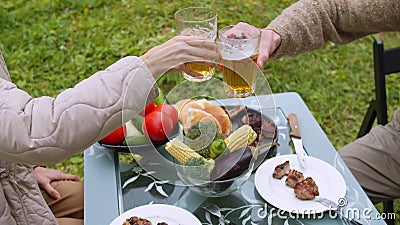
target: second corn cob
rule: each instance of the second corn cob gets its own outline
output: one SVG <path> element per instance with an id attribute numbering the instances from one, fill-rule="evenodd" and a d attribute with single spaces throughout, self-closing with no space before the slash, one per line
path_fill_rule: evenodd
<path id="1" fill-rule="evenodd" d="M 227 148 L 232 152 L 242 147 L 245 147 L 250 145 L 257 137 L 257 133 L 253 130 L 251 126 L 247 125 L 243 125 L 236 130 L 230 135 L 225 139 L 226 145 L 227 143 Z"/>
<path id="2" fill-rule="evenodd" d="M 186 165 L 187 162 L 189 158 L 194 158 L 202 160 L 205 162 L 205 158 L 193 150 L 185 144 L 175 138 L 166 144 L 165 148 L 175 159 L 181 163 L 181 164 Z"/>

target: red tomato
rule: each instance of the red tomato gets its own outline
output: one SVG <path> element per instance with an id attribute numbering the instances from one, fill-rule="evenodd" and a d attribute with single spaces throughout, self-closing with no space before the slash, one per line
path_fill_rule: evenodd
<path id="1" fill-rule="evenodd" d="M 112 145 L 118 145 L 125 139 L 126 133 L 126 125 L 124 124 L 106 136 L 102 139 L 99 141 L 102 143 Z"/>
<path id="2" fill-rule="evenodd" d="M 167 114 L 160 111 L 154 111 L 149 114 L 145 116 L 142 125 L 142 130 L 143 132 L 150 140 L 155 141 L 161 141 L 166 139 L 171 135 L 173 128 L 173 123 L 171 119 Z"/>
<path id="3" fill-rule="evenodd" d="M 150 113 L 154 110 L 156 106 L 154 102 L 155 101 L 153 101 L 149 103 L 143 110 L 138 113 L 143 116 L 144 116 Z"/>
<path id="4" fill-rule="evenodd" d="M 175 107 L 171 105 L 167 104 L 160 104 L 156 106 L 153 111 L 160 111 L 167 114 L 172 120 L 174 126 L 178 121 L 178 113 Z"/>

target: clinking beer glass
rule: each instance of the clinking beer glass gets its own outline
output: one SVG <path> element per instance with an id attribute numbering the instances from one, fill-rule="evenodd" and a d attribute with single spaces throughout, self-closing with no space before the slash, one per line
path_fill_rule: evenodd
<path id="1" fill-rule="evenodd" d="M 219 30 L 218 34 L 219 42 L 218 42 L 221 55 L 222 58 L 220 63 L 222 67 L 223 77 L 226 94 L 230 97 L 241 98 L 250 96 L 254 94 L 256 77 L 259 70 L 256 63 L 258 57 L 259 47 L 261 35 L 261 31 L 258 29 L 243 31 L 245 30 L 235 30 L 233 26 L 228 26 Z"/>
<path id="2" fill-rule="evenodd" d="M 209 38 L 211 40 L 215 41 L 217 34 L 217 13 L 214 9 L 203 7 L 188 7 L 190 8 L 179 9 L 175 14 L 176 28 L 177 34 L 181 35 L 190 36 L 201 36 Z M 187 74 L 183 72 L 183 77 L 190 81 L 199 82 L 211 79 L 215 72 L 215 68 L 204 64 L 194 63 L 187 63 L 186 66 L 203 75 L 200 77 L 194 77 Z"/>

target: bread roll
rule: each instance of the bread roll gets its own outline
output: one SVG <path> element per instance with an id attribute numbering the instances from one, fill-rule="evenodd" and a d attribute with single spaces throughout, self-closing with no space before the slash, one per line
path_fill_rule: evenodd
<path id="1" fill-rule="evenodd" d="M 217 125 L 219 132 L 221 132 L 221 126 L 216 118 L 211 114 L 203 110 L 194 108 L 187 108 L 187 110 L 185 110 L 185 114 L 182 121 L 181 119 L 181 123 L 182 123 L 184 129 L 184 133 L 186 134 L 189 128 L 193 125 L 198 122 L 211 120 L 215 122 Z"/>
<path id="2" fill-rule="evenodd" d="M 221 127 L 221 130 L 223 134 L 228 135 L 231 133 L 232 127 L 231 121 L 230 118 L 224 109 L 223 109 L 219 106 L 208 101 L 204 99 L 196 101 L 198 105 L 200 105 L 203 110 L 213 115 L 218 121 Z"/>
<path id="3" fill-rule="evenodd" d="M 206 118 L 213 117 L 215 121 L 219 127 L 220 131 L 221 132 L 226 135 L 230 134 L 232 129 L 232 125 L 229 116 L 222 108 L 217 105 L 212 103 L 206 99 L 196 100 L 184 99 L 175 104 L 178 112 L 178 117 L 184 126 L 185 129 L 188 129 L 193 124 L 202 120 L 202 117 Z"/>

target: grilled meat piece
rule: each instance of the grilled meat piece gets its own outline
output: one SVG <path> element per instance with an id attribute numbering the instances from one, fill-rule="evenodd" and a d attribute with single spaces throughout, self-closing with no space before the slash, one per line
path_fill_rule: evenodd
<path id="1" fill-rule="evenodd" d="M 314 197 L 319 195 L 318 187 L 315 182 L 311 177 L 307 177 L 304 181 L 297 183 L 294 187 L 294 191 L 297 198 L 304 200 L 310 200 L 316 198 Z"/>
<path id="2" fill-rule="evenodd" d="M 237 105 L 239 106 L 234 106 L 232 107 L 228 110 L 226 110 L 227 113 L 231 119 L 231 120 L 235 119 L 235 117 L 245 114 L 247 114 L 247 107 L 242 105 Z"/>
<path id="3" fill-rule="evenodd" d="M 280 179 L 284 176 L 289 174 L 290 168 L 290 166 L 289 161 L 287 161 L 275 167 L 275 169 L 273 175 L 274 178 Z"/>
<path id="4" fill-rule="evenodd" d="M 161 223 L 157 223 L 157 225 L 168 225 L 168 224 L 164 222 L 159 222 Z"/>
<path id="5" fill-rule="evenodd" d="M 303 181 L 304 179 L 303 173 L 299 172 L 300 171 L 294 170 L 293 169 L 289 171 L 288 176 L 285 182 L 286 184 L 287 185 L 293 188 L 298 183 Z"/>
<path id="6" fill-rule="evenodd" d="M 146 219 L 135 216 L 132 217 L 125 220 L 125 222 L 121 225 L 152 225 L 152 223 Z"/>
<path id="7" fill-rule="evenodd" d="M 275 138 L 276 134 L 276 128 L 274 122 L 270 121 L 263 121 L 261 127 L 262 135 L 266 138 Z"/>

